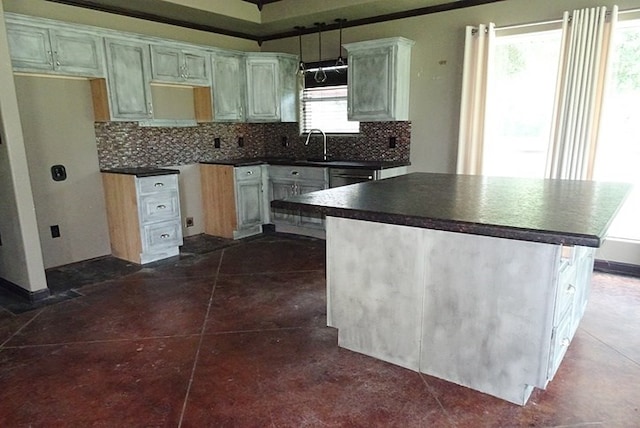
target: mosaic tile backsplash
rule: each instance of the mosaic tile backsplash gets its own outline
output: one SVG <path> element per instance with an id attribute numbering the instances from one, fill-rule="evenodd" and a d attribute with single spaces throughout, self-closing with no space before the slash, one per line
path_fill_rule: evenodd
<path id="1" fill-rule="evenodd" d="M 206 161 L 262 157 L 283 157 L 301 159 L 322 156 L 322 136 L 314 134 L 308 146 L 304 145 L 305 137 L 300 137 L 298 123 L 207 123 L 192 127 L 140 127 L 137 122 L 108 122 L 95 124 L 96 137 L 100 168 L 152 166 L 156 167 L 185 165 Z M 334 159 L 359 160 L 410 161 L 411 122 L 361 122 L 358 136 L 329 136 L 327 140 L 327 151 Z M 390 137 L 395 137 L 396 147 L 390 149 Z M 220 140 L 220 148 L 215 147 L 216 138 Z"/>

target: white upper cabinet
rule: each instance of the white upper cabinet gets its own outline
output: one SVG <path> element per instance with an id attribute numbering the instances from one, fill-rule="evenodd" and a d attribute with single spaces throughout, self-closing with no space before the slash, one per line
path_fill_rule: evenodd
<path id="1" fill-rule="evenodd" d="M 160 82 L 192 84 L 206 86 L 210 86 L 210 71 L 208 55 L 207 51 L 200 51 L 167 45 L 151 44 L 152 80 Z"/>
<path id="2" fill-rule="evenodd" d="M 349 70 L 348 75 L 348 120 L 369 121 L 400 121 L 409 119 L 409 92 L 411 48 L 415 42 L 401 37 L 391 38 L 354 43 L 343 45 L 348 53 Z"/>
<path id="3" fill-rule="evenodd" d="M 245 119 L 250 122 L 255 122 L 280 121 L 280 87 L 279 64 L 278 58 L 274 57 L 265 57 L 259 54 L 255 55 L 249 54 L 246 59 L 247 114 Z"/>
<path id="4" fill-rule="evenodd" d="M 125 120 L 148 119 L 153 117 L 150 83 L 150 62 L 149 45 L 145 43 L 121 39 L 113 39 L 107 38 L 105 41 L 107 61 L 109 96 L 112 118 L 116 120 Z"/>
<path id="5" fill-rule="evenodd" d="M 45 72 L 53 74 L 76 75 L 91 77 L 99 77 L 104 76 L 103 53 L 101 38 L 92 34 L 74 30 L 49 28 L 45 26 L 27 25 L 16 19 L 7 19 L 7 33 L 13 69 L 17 71 L 32 72 Z"/>
<path id="6" fill-rule="evenodd" d="M 214 103 L 214 121 L 234 121 L 239 122 L 244 120 L 244 98 L 245 79 L 244 54 L 224 53 L 214 53 L 212 57 L 213 88 L 212 88 Z"/>

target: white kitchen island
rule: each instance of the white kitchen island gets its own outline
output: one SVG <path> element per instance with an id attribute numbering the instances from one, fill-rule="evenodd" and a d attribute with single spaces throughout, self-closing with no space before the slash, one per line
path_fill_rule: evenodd
<path id="1" fill-rule="evenodd" d="M 478 390 L 520 405 L 525 405 L 534 387 L 545 388 L 556 372 L 576 330 L 587 303 L 595 248 L 599 246 L 609 224 L 627 194 L 629 186 L 621 184 L 549 180 L 526 180 L 438 174 L 411 174 L 406 176 L 322 191 L 273 203 L 327 214 L 327 324 L 337 328 L 339 346 Z"/>

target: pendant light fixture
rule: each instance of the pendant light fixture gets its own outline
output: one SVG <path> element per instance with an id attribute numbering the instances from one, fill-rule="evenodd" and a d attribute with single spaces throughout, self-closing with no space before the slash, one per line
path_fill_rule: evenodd
<path id="1" fill-rule="evenodd" d="M 298 73 L 303 76 L 304 76 L 305 70 L 305 65 L 303 60 L 302 51 L 302 31 L 306 28 L 303 26 L 295 26 L 294 29 L 298 30 L 299 44 L 299 62 Z"/>
<path id="2" fill-rule="evenodd" d="M 324 25 L 324 23 L 314 23 L 314 25 L 318 27 L 318 41 L 319 39 L 318 47 L 319 51 L 318 58 L 318 62 L 319 66 L 314 75 L 314 80 L 318 83 L 322 83 L 326 81 L 327 77 L 326 73 L 323 69 L 321 64 L 322 60 L 321 43 L 321 38 L 322 28 Z"/>
<path id="3" fill-rule="evenodd" d="M 335 20 L 339 25 L 339 55 L 336 61 L 335 66 L 338 67 L 343 67 L 345 64 L 344 60 L 342 56 L 342 35 L 343 25 L 347 20 L 345 19 L 339 18 Z M 342 68 L 336 68 L 336 73 L 340 73 L 342 72 Z"/>

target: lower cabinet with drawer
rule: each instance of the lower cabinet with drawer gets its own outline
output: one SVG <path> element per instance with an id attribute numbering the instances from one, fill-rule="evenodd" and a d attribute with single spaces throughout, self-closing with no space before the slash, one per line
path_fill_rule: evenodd
<path id="1" fill-rule="evenodd" d="M 236 239 L 262 233 L 262 225 L 265 221 L 265 207 L 266 203 L 263 192 L 263 166 L 257 165 L 235 167 L 231 165 L 209 164 L 200 164 L 200 168 L 204 217 L 205 234 Z"/>
<path id="2" fill-rule="evenodd" d="M 328 169 L 321 167 L 272 166 L 269 167 L 269 201 L 286 198 L 295 195 L 308 193 L 328 188 Z M 271 222 L 276 226 L 276 230 L 288 233 L 294 233 L 324 238 L 325 234 L 324 219 L 322 215 L 303 214 L 298 211 L 293 211 L 278 209 L 270 209 Z"/>
<path id="3" fill-rule="evenodd" d="M 183 242 L 180 214 L 180 203 L 177 171 L 167 169 L 168 173 L 161 175 L 144 175 L 140 176 L 134 172 L 106 172 L 102 173 L 106 201 L 112 254 L 116 257 L 140 264 L 144 264 L 179 255 L 179 247 Z"/>

